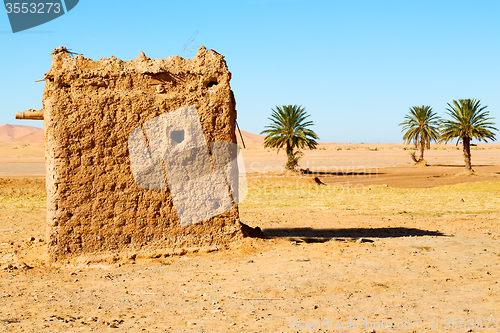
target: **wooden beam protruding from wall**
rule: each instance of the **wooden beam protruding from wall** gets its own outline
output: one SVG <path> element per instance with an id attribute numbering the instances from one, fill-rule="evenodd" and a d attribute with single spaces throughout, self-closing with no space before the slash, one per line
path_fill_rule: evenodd
<path id="1" fill-rule="evenodd" d="M 21 112 L 16 112 L 16 119 L 20 119 L 39 120 L 44 120 L 43 109 L 39 110 L 29 109 L 29 110 Z"/>

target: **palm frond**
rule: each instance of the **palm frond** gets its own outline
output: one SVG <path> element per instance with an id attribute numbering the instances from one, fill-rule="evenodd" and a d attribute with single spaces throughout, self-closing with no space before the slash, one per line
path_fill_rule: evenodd
<path id="1" fill-rule="evenodd" d="M 447 113 L 451 119 L 447 119 L 442 122 L 440 140 L 445 143 L 457 138 L 457 142 L 464 139 L 470 140 L 475 138 L 480 141 L 494 140 L 496 139 L 494 131 L 498 131 L 491 117 L 489 117 L 489 111 L 486 110 L 487 106 L 480 107 L 480 100 L 472 99 L 462 99 L 458 100 L 454 100 L 452 104 L 448 103 Z"/>
<path id="2" fill-rule="evenodd" d="M 425 148 L 429 149 L 431 141 L 437 142 L 439 139 L 439 129 L 441 120 L 430 106 L 414 106 L 410 108 L 410 113 L 404 116 L 405 121 L 399 124 L 402 128 L 404 142 L 408 144 L 413 142 L 418 148 L 424 141 Z"/>
<path id="3" fill-rule="evenodd" d="M 318 137 L 309 127 L 314 125 L 312 121 L 307 119 L 311 116 L 306 112 L 304 107 L 295 105 L 284 105 L 282 106 L 277 106 L 273 109 L 269 118 L 270 122 L 260 134 L 265 135 L 264 144 L 264 148 L 273 148 L 278 150 L 283 149 L 287 149 L 287 155 L 292 156 L 290 152 L 297 148 L 300 149 L 316 149 Z"/>

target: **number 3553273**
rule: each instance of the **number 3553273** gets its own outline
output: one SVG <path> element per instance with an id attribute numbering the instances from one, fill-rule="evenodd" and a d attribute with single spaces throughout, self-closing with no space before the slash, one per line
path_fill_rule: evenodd
<path id="1" fill-rule="evenodd" d="M 5 3 L 7 13 L 10 14 L 12 13 L 17 14 L 25 14 L 29 13 L 34 14 L 56 13 L 56 14 L 61 12 L 61 3 L 45 3 L 40 2 L 36 3 Z"/>

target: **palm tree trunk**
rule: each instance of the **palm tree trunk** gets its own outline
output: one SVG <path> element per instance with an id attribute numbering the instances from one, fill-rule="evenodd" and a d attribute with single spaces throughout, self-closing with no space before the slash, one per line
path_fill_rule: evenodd
<path id="1" fill-rule="evenodd" d="M 291 161 L 291 154 L 293 151 L 293 149 L 291 147 L 289 142 L 287 140 L 286 146 L 286 150 L 287 158 L 288 162 L 287 165 L 291 165 L 289 164 L 293 161 Z"/>
<path id="2" fill-rule="evenodd" d="M 463 150 L 465 165 L 465 169 L 468 171 L 473 172 L 471 164 L 470 142 L 470 138 L 463 137 Z"/>
<path id="3" fill-rule="evenodd" d="M 422 162 L 424 159 L 424 152 L 426 144 L 425 136 L 421 136 L 420 149 L 420 157 L 419 162 Z"/>

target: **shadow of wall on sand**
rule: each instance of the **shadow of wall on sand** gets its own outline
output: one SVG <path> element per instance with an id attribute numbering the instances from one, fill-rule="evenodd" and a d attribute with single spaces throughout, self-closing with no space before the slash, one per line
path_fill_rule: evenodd
<path id="1" fill-rule="evenodd" d="M 437 231 L 423 230 L 422 229 L 398 227 L 376 228 L 344 228 L 316 229 L 306 227 L 304 228 L 268 228 L 263 230 L 264 236 L 271 238 L 308 238 L 320 240 L 328 240 L 334 238 L 394 238 L 414 236 L 450 236 Z"/>

